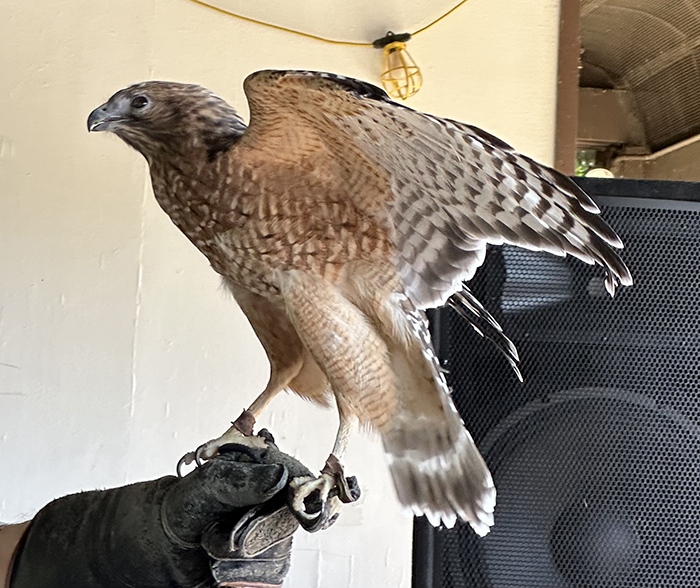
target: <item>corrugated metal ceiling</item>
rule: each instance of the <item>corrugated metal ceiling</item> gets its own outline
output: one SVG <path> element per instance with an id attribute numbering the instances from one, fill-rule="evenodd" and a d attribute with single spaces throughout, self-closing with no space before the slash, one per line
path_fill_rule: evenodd
<path id="1" fill-rule="evenodd" d="M 649 146 L 654 151 L 700 133 L 700 0 L 582 0 L 581 13 L 582 67 L 580 85 L 584 87 L 616 88 L 629 90 L 633 94 L 639 116 L 643 121 Z"/>

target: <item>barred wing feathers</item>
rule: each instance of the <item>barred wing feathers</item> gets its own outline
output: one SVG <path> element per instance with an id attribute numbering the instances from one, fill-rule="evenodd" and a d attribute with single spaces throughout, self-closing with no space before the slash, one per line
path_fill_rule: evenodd
<path id="1" fill-rule="evenodd" d="M 377 166 L 363 171 L 368 175 L 384 174 L 390 186 L 390 197 L 381 209 L 389 225 L 398 254 L 396 263 L 408 295 L 419 308 L 439 306 L 461 288 L 462 281 L 469 280 L 483 260 L 486 245 L 506 243 L 560 255 L 570 254 L 586 263 L 601 265 L 607 272 L 606 287 L 612 296 L 618 284 L 631 285 L 631 274 L 615 250 L 623 247 L 621 241 L 603 220 L 595 203 L 569 178 L 514 151 L 508 144 L 476 127 L 413 110 L 390 100 L 381 89 L 366 83 L 333 74 L 270 70 L 253 73 L 245 82 L 251 108 L 251 127 L 258 116 L 268 116 L 271 103 L 280 111 L 296 111 L 298 124 L 314 126 L 339 161 L 353 165 Z M 363 177 L 355 170 L 354 178 Z"/>

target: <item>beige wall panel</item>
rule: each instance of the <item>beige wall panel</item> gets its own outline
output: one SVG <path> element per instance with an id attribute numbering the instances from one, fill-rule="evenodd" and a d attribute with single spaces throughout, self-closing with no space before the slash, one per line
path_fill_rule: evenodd
<path id="1" fill-rule="evenodd" d="M 188 81 L 207 85 L 247 114 L 241 83 L 247 73 L 267 67 L 329 70 L 377 82 L 380 52 L 372 49 L 329 46 L 227 18 L 183 0 L 100 1 L 74 0 L 46 3 L 0 0 L 6 19 L 0 30 L 0 260 L 0 489 L 0 521 L 28 517 L 54 496 L 82 489 L 110 486 L 172 473 L 178 456 L 221 431 L 265 385 L 268 369 L 264 354 L 243 317 L 203 258 L 172 225 L 153 200 L 143 160 L 115 137 L 85 132 L 86 115 L 120 87 L 148 78 Z M 424 71 L 425 86 L 409 105 L 482 126 L 540 160 L 551 162 L 553 152 L 558 4 L 555 0 L 473 0 L 450 17 L 411 42 L 408 49 Z M 298 536 L 288 587 L 410 586 L 411 522 L 397 506 L 377 439 L 355 434 L 346 462 L 349 473 L 357 474 L 365 492 L 360 504 L 346 509 L 337 525 L 326 533 Z M 386 32 L 417 28 L 452 5 L 448 2 L 322 2 L 232 2 L 221 4 L 257 17 L 330 36 L 370 40 Z M 289 396 L 277 399 L 261 423 L 274 431 L 281 446 L 315 468 L 321 466 L 332 444 L 337 417 Z"/>

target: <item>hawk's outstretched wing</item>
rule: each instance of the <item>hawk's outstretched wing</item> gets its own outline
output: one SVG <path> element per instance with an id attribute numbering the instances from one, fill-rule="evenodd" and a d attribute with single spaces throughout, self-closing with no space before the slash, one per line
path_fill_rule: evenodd
<path id="1" fill-rule="evenodd" d="M 273 121 L 289 117 L 297 128 L 316 132 L 336 158 L 351 189 L 354 185 L 357 207 L 376 215 L 389 226 L 398 255 L 395 261 L 408 295 L 419 308 L 439 306 L 460 289 L 462 281 L 470 279 L 483 260 L 486 245 L 508 243 L 535 250 L 543 250 L 558 255 L 570 254 L 587 263 L 603 265 L 607 273 L 606 287 L 612 295 L 617 284 L 629 285 L 633 281 L 627 268 L 615 251 L 623 244 L 600 216 L 597 205 L 569 178 L 514 151 L 508 144 L 476 127 L 416 111 L 392 101 L 381 89 L 366 83 L 336 75 L 313 72 L 267 70 L 254 73 L 244 82 L 251 109 L 250 134 Z M 388 186 L 386 202 L 365 201 L 363 186 L 383 184 Z"/>

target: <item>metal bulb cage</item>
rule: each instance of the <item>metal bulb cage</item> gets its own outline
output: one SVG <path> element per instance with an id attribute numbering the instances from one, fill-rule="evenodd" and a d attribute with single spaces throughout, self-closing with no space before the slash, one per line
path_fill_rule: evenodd
<path id="1" fill-rule="evenodd" d="M 382 72 L 381 79 L 383 87 L 391 97 L 405 100 L 418 92 L 422 85 L 422 75 L 419 68 L 406 50 L 406 42 L 395 41 L 385 45 L 382 62 Z"/>

